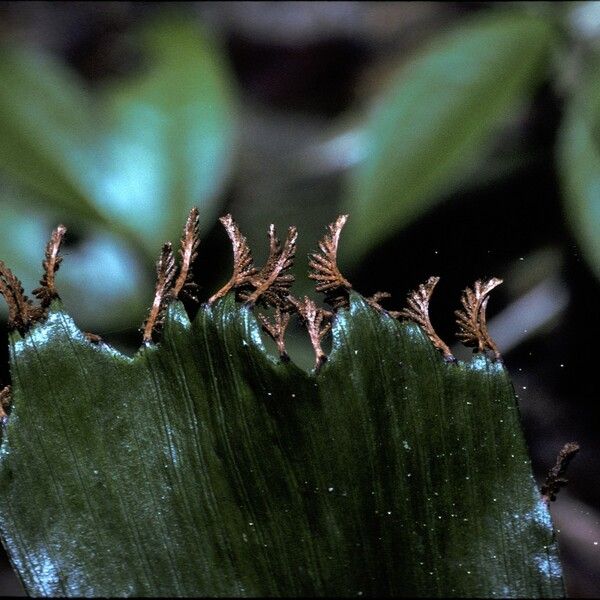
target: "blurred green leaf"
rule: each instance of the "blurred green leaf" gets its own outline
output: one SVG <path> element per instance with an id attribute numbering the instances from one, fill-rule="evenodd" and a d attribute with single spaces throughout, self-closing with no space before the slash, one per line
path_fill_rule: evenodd
<path id="1" fill-rule="evenodd" d="M 104 95 L 109 128 L 103 142 L 110 167 L 102 200 L 104 209 L 115 219 L 135 226 L 149 252 L 153 255 L 158 244 L 167 239 L 176 240 L 180 234 L 181 224 L 192 205 L 200 208 L 202 225 L 214 223 L 220 204 L 218 200 L 231 163 L 234 137 L 234 112 L 233 83 L 227 67 L 207 34 L 200 35 L 196 24 L 175 19 L 152 23 L 139 33 L 137 41 L 147 62 L 146 68 L 136 78 L 112 86 Z"/>
<path id="2" fill-rule="evenodd" d="M 355 259 L 435 204 L 460 175 L 468 174 L 471 162 L 480 160 L 499 124 L 543 76 L 552 39 L 552 29 L 545 21 L 520 13 L 477 17 L 437 42 L 402 68 L 397 79 L 373 115 L 369 123 L 367 157 L 353 173 L 350 179 L 345 210 L 354 217 L 349 221 L 346 251 L 351 259 Z"/>
<path id="3" fill-rule="evenodd" d="M 0 51 L 0 169 L 11 179 L 71 216 L 87 219 L 100 219 L 94 203 L 93 180 L 90 176 L 93 163 L 90 151 L 94 140 L 89 97 L 75 76 L 49 57 L 29 50 L 4 47 Z"/>
<path id="4" fill-rule="evenodd" d="M 558 138 L 557 153 L 558 165 L 565 202 L 564 207 L 568 221 L 577 240 L 583 254 L 596 276 L 600 278 L 600 137 L 593 135 L 600 124 L 600 79 L 596 76 L 589 81 L 583 90 L 570 101 Z"/>
<path id="5" fill-rule="evenodd" d="M 163 18 L 138 31 L 136 40 L 145 60 L 143 73 L 130 80 L 115 82 L 92 104 L 80 81 L 55 61 L 27 50 L 3 48 L 0 63 L 0 170 L 54 207 L 58 220 L 78 217 L 110 225 L 111 229 L 143 247 L 151 256 L 162 241 L 179 236 L 180 225 L 191 206 L 196 205 L 201 209 L 203 223 L 213 223 L 217 203 L 231 160 L 234 120 L 232 82 L 228 70 L 212 42 L 192 22 Z"/>

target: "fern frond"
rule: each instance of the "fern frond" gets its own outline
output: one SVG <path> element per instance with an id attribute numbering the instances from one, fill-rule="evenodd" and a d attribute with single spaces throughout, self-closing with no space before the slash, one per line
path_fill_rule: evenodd
<path id="1" fill-rule="evenodd" d="M 463 309 L 455 311 L 459 328 L 458 338 L 467 346 L 477 348 L 480 353 L 487 349 L 491 350 L 497 359 L 502 358 L 495 343 L 489 334 L 487 327 L 486 310 L 490 292 L 496 287 L 502 283 L 502 279 L 492 278 L 486 281 L 477 280 L 472 289 L 467 287 L 464 292 L 461 301 Z"/>
<path id="2" fill-rule="evenodd" d="M 309 278 L 317 281 L 316 290 L 325 294 L 325 302 L 335 309 L 348 306 L 349 291 L 353 288 L 350 282 L 342 275 L 337 264 L 337 255 L 340 235 L 349 215 L 340 215 L 335 222 L 328 225 L 328 231 L 319 243 L 319 252 L 315 252 L 310 255 L 309 267 L 310 269 Z"/>
<path id="3" fill-rule="evenodd" d="M 157 330 L 161 323 L 168 299 L 172 297 L 173 287 L 173 281 L 176 272 L 175 265 L 175 260 L 172 249 L 172 244 L 169 242 L 163 245 L 162 251 L 156 266 L 157 276 L 154 299 L 148 318 L 145 323 L 143 330 L 143 343 L 151 343 L 153 333 Z"/>
<path id="4" fill-rule="evenodd" d="M 58 297 L 55 281 L 55 275 L 59 268 L 62 261 L 62 258 L 59 253 L 66 230 L 66 226 L 60 225 L 53 231 L 45 251 L 45 257 L 43 262 L 44 274 L 40 282 L 40 287 L 34 289 L 32 293 L 40 300 L 42 308 L 46 309 L 54 299 Z"/>
<path id="5" fill-rule="evenodd" d="M 429 314 L 429 303 L 435 287 L 439 281 L 439 277 L 432 276 L 424 284 L 420 284 L 418 288 L 409 293 L 407 300 L 408 307 L 399 312 L 399 316 L 413 321 L 420 325 L 436 348 L 440 350 L 443 354 L 445 359 L 452 361 L 454 358 L 449 348 L 437 334 L 431 322 Z"/>
<path id="6" fill-rule="evenodd" d="M 220 218 L 220 221 L 223 225 L 232 244 L 233 254 L 233 271 L 230 280 L 208 300 L 208 304 L 212 304 L 217 300 L 225 296 L 229 291 L 249 284 L 252 278 L 257 272 L 253 265 L 252 255 L 245 236 L 242 235 L 237 225 L 229 213 L 225 216 Z"/>
<path id="7" fill-rule="evenodd" d="M 293 266 L 296 249 L 297 233 L 296 227 L 289 227 L 286 239 L 282 248 L 276 233 L 273 223 L 269 228 L 270 253 L 264 267 L 254 276 L 249 281 L 254 288 L 253 292 L 241 293 L 240 298 L 252 305 L 260 301 L 264 304 L 271 306 L 282 306 L 286 304 L 290 289 L 295 279 L 293 275 L 287 271 Z"/>
<path id="8" fill-rule="evenodd" d="M 192 293 L 192 289 L 196 287 L 192 280 L 192 266 L 197 257 L 197 252 L 200 241 L 199 234 L 199 212 L 197 208 L 193 206 L 188 216 L 180 242 L 180 246 L 179 253 L 181 258 L 181 262 L 179 274 L 173 288 L 173 296 L 178 299 L 181 293 L 185 293 L 195 301 L 199 300 Z"/>

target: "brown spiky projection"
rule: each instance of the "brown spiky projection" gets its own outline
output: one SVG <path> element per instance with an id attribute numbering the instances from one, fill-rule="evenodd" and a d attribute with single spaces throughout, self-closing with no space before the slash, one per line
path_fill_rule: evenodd
<path id="1" fill-rule="evenodd" d="M 152 342 L 152 335 L 160 326 L 168 300 L 172 297 L 173 285 L 173 281 L 175 274 L 175 261 L 172 249 L 172 244 L 169 242 L 163 245 L 162 251 L 156 266 L 157 276 L 154 299 L 153 303 L 143 329 L 143 342 L 147 344 Z"/>
<path id="2" fill-rule="evenodd" d="M 495 343 L 488 332 L 486 318 L 486 309 L 490 292 L 503 282 L 499 278 L 491 278 L 485 281 L 477 280 L 472 289 L 467 287 L 464 292 L 461 301 L 463 309 L 455 312 L 459 329 L 458 338 L 467 346 L 476 348 L 480 353 L 488 349 L 492 351 L 496 359 L 500 359 L 501 355 Z"/>
<path id="3" fill-rule="evenodd" d="M 35 322 L 43 315 L 44 311 L 40 307 L 34 306 L 30 299 L 25 294 L 21 282 L 4 263 L 0 260 L 0 293 L 5 299 L 8 309 L 8 326 L 23 333 Z"/>
<path id="4" fill-rule="evenodd" d="M 181 239 L 179 252 L 181 260 L 179 274 L 173 287 L 173 297 L 179 298 L 182 293 L 196 301 L 199 301 L 193 292 L 197 285 L 192 281 L 193 274 L 192 269 L 193 264 L 197 257 L 197 252 L 200 241 L 199 234 L 199 210 L 194 206 L 190 211 L 184 229 Z"/>
<path id="5" fill-rule="evenodd" d="M 551 468 L 547 475 L 545 482 L 541 489 L 542 496 L 547 502 L 556 500 L 556 495 L 563 486 L 567 485 L 568 481 L 564 476 L 570 463 L 579 451 L 581 446 L 576 442 L 569 442 L 564 445 L 558 454 L 555 465 Z"/>
<path id="6" fill-rule="evenodd" d="M 308 331 L 311 344 L 315 353 L 315 368 L 319 369 L 322 364 L 326 361 L 327 357 L 324 352 L 321 345 L 321 341 L 331 328 L 331 321 L 332 313 L 318 307 L 314 301 L 305 295 L 301 300 L 290 296 L 290 301 L 294 306 L 303 323 L 306 325 Z"/>
<path id="7" fill-rule="evenodd" d="M 365 297 L 366 302 L 372 307 L 380 312 L 385 313 L 394 318 L 397 318 L 401 316 L 401 311 L 388 310 L 383 307 L 380 302 L 382 300 L 391 298 L 391 294 L 389 292 L 379 291 L 369 297 Z"/>
<path id="8" fill-rule="evenodd" d="M 316 290 L 325 294 L 325 302 L 335 309 L 348 306 L 349 292 L 352 288 L 351 284 L 341 273 L 337 264 L 337 255 L 340 235 L 349 215 L 340 215 L 334 222 L 328 225 L 328 231 L 319 243 L 319 252 L 315 252 L 310 255 L 309 266 L 310 270 L 309 278 L 317 281 Z"/>
<path id="9" fill-rule="evenodd" d="M 271 224 L 268 231 L 269 241 L 269 256 L 263 268 L 250 278 L 250 283 L 255 290 L 251 292 L 244 292 L 240 294 L 241 299 L 252 305 L 260 302 L 269 306 L 280 307 L 289 304 L 288 299 L 290 289 L 294 281 L 294 275 L 288 272 L 293 265 L 296 250 L 297 232 L 296 227 L 289 227 L 286 239 L 282 247 L 276 233 L 275 226 Z"/>
<path id="10" fill-rule="evenodd" d="M 291 317 L 291 312 L 283 310 L 280 306 L 275 308 L 273 324 L 264 314 L 257 314 L 257 318 L 261 324 L 263 331 L 269 335 L 276 344 L 281 359 L 286 361 L 289 360 L 285 345 L 285 333 Z"/>
<path id="11" fill-rule="evenodd" d="M 411 291 L 407 297 L 407 307 L 399 312 L 399 316 L 413 321 L 422 327 L 426 334 L 437 349 L 441 351 L 446 360 L 453 361 L 454 357 L 449 348 L 437 334 L 434 329 L 429 316 L 429 305 L 431 297 L 435 287 L 439 281 L 439 277 L 432 276 L 424 284 L 420 284 L 416 290 Z"/>
<path id="12" fill-rule="evenodd" d="M 7 419 L 7 411 L 10 406 L 11 402 L 11 387 L 12 386 L 8 385 L 1 389 L 0 390 L 0 421 Z"/>
<path id="13" fill-rule="evenodd" d="M 63 239 L 67 230 L 65 226 L 60 225 L 53 231 L 45 251 L 45 257 L 43 262 L 44 274 L 40 282 L 40 287 L 34 289 L 32 293 L 40 300 L 43 309 L 47 309 L 52 301 L 58 297 L 55 280 L 55 275 L 59 268 L 63 258 L 59 254 Z"/>
<path id="14" fill-rule="evenodd" d="M 208 303 L 211 304 L 223 297 L 232 289 L 238 289 L 249 284 L 252 278 L 257 272 L 253 265 L 253 261 L 250 249 L 247 243 L 246 237 L 242 235 L 237 225 L 229 213 L 225 216 L 220 218 L 220 221 L 223 225 L 231 241 L 233 249 L 233 271 L 230 280 L 219 290 L 209 298 Z"/>

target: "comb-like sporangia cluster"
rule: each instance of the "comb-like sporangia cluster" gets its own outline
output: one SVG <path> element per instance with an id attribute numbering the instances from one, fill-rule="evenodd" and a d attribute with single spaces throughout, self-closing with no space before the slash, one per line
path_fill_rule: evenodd
<path id="1" fill-rule="evenodd" d="M 292 271 L 298 234 L 296 227 L 290 227 L 282 244 L 273 225 L 268 229 L 269 255 L 263 267 L 256 267 L 247 240 L 229 213 L 220 219 L 232 244 L 233 256 L 232 274 L 227 283 L 207 300 L 209 306 L 233 291 L 238 301 L 257 308 L 272 308 L 272 317 L 257 311 L 257 316 L 264 332 L 274 340 L 282 360 L 288 360 L 285 344 L 285 332 L 292 318 L 297 318 L 306 328 L 314 350 L 316 368 L 320 367 L 327 359 L 321 342 L 329 332 L 336 312 L 348 307 L 352 285 L 339 270 L 337 259 L 340 236 L 349 215 L 342 215 L 329 225 L 315 252 L 310 255 L 308 277 L 316 282 L 316 291 L 324 293 L 324 302 L 332 308 L 328 310 L 309 297 L 297 298 L 291 293 L 294 277 Z M 197 208 L 192 208 L 184 227 L 177 256 L 170 241 L 164 244 L 156 265 L 157 274 L 154 298 L 142 330 L 143 343 L 150 344 L 157 340 L 167 307 L 171 301 L 185 297 L 197 301 L 193 270 L 194 262 L 198 255 L 200 214 Z M 46 248 L 40 287 L 33 291 L 37 304 L 25 295 L 20 281 L 4 263 L 0 261 L 0 294 L 4 296 L 9 310 L 9 326 L 24 332 L 34 323 L 44 319 L 52 300 L 58 297 L 55 276 L 62 260 L 59 251 L 67 229 L 61 224 L 53 232 Z M 466 288 L 461 300 L 462 309 L 456 312 L 460 340 L 480 352 L 488 351 L 498 360 L 501 356 L 487 329 L 486 310 L 490 292 L 501 283 L 500 279 L 492 278 L 484 281 L 477 280 L 472 288 Z M 437 336 L 429 316 L 429 302 L 440 277 L 431 277 L 408 295 L 406 308 L 398 311 L 388 311 L 381 306 L 380 301 L 391 296 L 386 292 L 378 292 L 365 300 L 373 308 L 394 318 L 408 319 L 418 324 L 447 361 L 455 360 L 448 345 Z M 98 343 L 98 337 L 88 333 L 92 342 Z"/>

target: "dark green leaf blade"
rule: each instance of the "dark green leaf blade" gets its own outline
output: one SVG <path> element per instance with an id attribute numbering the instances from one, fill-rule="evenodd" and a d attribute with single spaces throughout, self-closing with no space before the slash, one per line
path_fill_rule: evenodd
<path id="1" fill-rule="evenodd" d="M 370 120 L 368 127 L 366 158 L 353 173 L 349 182 L 345 211 L 354 216 L 348 225 L 347 249 L 349 261 L 359 257 L 400 227 L 409 223 L 442 197 L 468 169 L 471 162 L 481 159 L 494 132 L 509 110 L 521 101 L 544 74 L 553 35 L 551 26 L 543 20 L 521 13 L 480 16 L 446 36 L 403 68 Z"/>
<path id="2" fill-rule="evenodd" d="M 25 335 L 11 334 L 14 407 L 5 431 L 0 460 L 0 526 L 6 547 L 29 592 L 38 595 L 323 595 L 560 596 L 563 592 L 549 515 L 532 478 L 512 388 L 503 367 L 479 355 L 469 364 L 446 364 L 417 326 L 399 323 L 374 311 L 357 295 L 335 321 L 333 355 L 316 377 L 266 355 L 254 315 L 229 296 L 211 308 L 203 306 L 192 324 L 178 302 L 170 305 L 161 344 L 144 348 L 132 359 L 88 342 L 57 302 L 48 320 Z"/>
<path id="3" fill-rule="evenodd" d="M 372 519 L 371 547 L 383 543 L 385 551 L 371 553 L 371 570 L 386 573 L 389 581 L 379 587 L 364 581 L 370 594 L 500 597 L 562 595 L 560 569 L 548 511 L 535 485 L 519 421 L 514 391 L 504 367 L 480 354 L 469 363 L 447 364 L 418 326 L 377 314 L 360 296 L 353 297 L 350 312 L 341 312 L 336 322 L 333 353 L 319 380 L 329 434 L 339 449 L 331 474 L 345 474 L 339 489 L 354 488 L 356 512 Z M 348 516 L 346 507 L 344 524 L 361 522 Z M 357 531 L 348 533 L 348 543 L 360 537 Z M 360 572 L 358 560 L 352 572 Z"/>

